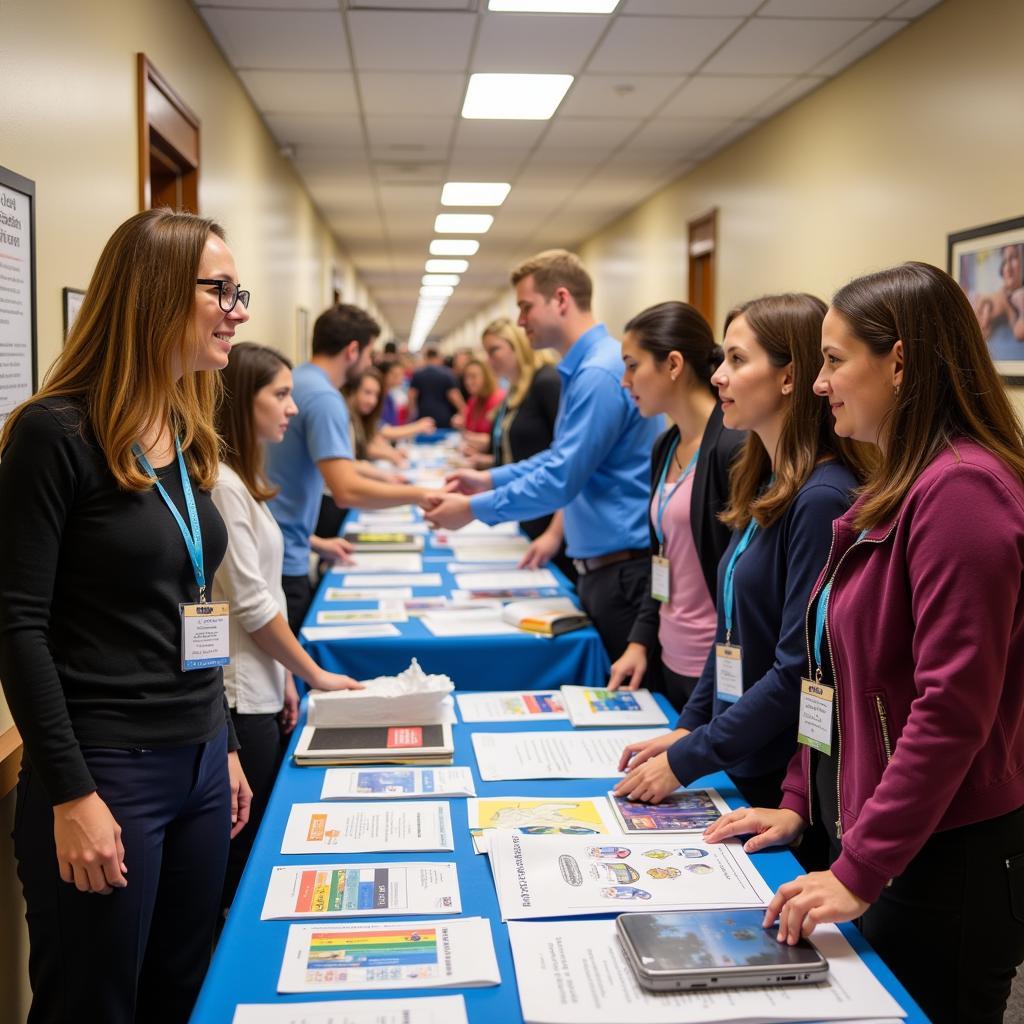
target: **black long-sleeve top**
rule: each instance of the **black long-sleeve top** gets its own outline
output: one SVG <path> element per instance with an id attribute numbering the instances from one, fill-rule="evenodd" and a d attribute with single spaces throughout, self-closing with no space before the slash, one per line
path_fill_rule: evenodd
<path id="1" fill-rule="evenodd" d="M 143 492 L 120 490 L 90 430 L 81 406 L 68 400 L 46 399 L 29 408 L 18 420 L 0 464 L 0 680 L 28 757 L 54 805 L 96 790 L 80 747 L 155 748 L 206 742 L 224 728 L 227 717 L 221 668 L 181 671 L 179 604 L 198 600 L 197 585 L 182 533 L 155 487 Z M 202 531 L 206 579 L 209 588 L 227 547 L 227 532 L 209 494 L 193 486 Z M 155 472 L 187 523 L 188 518 L 177 460 Z"/>

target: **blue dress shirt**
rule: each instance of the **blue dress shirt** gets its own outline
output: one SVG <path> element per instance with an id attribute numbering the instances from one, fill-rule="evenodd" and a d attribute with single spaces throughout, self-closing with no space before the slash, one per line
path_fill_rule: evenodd
<path id="1" fill-rule="evenodd" d="M 619 382 L 623 368 L 620 345 L 599 323 L 579 337 L 557 367 L 563 383 L 551 447 L 529 459 L 490 470 L 494 489 L 472 497 L 470 502 L 474 517 L 488 524 L 511 520 L 528 521 L 564 508 L 566 548 L 570 558 L 591 558 L 623 549 L 648 549 L 649 462 L 653 444 L 664 425 L 660 416 L 645 421 Z"/>
<path id="2" fill-rule="evenodd" d="M 285 540 L 283 574 L 293 576 L 309 574 L 309 538 L 315 529 L 324 490 L 324 481 L 317 464 L 321 460 L 353 457 L 350 435 L 348 407 L 339 390 L 331 382 L 324 371 L 311 362 L 297 367 L 293 376 L 293 398 L 299 410 L 290 422 L 281 443 L 266 445 L 266 470 L 269 481 L 279 487 L 279 493 L 267 503 L 282 532 Z"/>

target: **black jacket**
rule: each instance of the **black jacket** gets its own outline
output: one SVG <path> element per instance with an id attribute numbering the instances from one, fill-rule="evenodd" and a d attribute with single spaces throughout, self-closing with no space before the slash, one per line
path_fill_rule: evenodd
<path id="1" fill-rule="evenodd" d="M 694 542 L 711 601 L 716 603 L 718 563 L 730 540 L 731 532 L 717 517 L 729 501 L 729 468 L 746 437 L 745 433 L 724 427 L 721 406 L 716 403 L 707 424 L 700 444 L 691 495 L 690 518 Z M 641 608 L 628 641 L 643 644 L 649 652 L 657 648 L 661 605 L 648 594 Z M 651 472 L 651 490 L 653 494 L 658 485 L 663 467 L 679 434 L 678 427 L 672 426 L 658 438 L 652 451 Z M 651 553 L 657 556 L 659 548 L 653 522 L 649 520 Z"/>

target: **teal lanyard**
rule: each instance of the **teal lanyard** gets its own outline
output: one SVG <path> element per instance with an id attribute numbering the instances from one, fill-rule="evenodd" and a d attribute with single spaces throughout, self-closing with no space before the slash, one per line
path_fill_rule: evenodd
<path id="1" fill-rule="evenodd" d="M 491 438 L 491 447 L 492 455 L 495 460 L 494 464 L 499 466 L 499 459 L 501 442 L 502 426 L 502 422 L 506 412 L 508 401 L 507 396 L 499 406 L 492 425 Z"/>
<path id="2" fill-rule="evenodd" d="M 200 522 L 190 481 L 180 445 L 180 440 L 176 437 L 175 446 L 183 490 L 190 521 L 191 530 L 186 525 L 180 513 L 166 491 L 138 442 L 132 446 L 132 451 L 143 470 L 153 481 L 164 502 L 174 517 L 186 543 L 199 592 L 199 603 L 206 603 L 203 547 Z"/>
<path id="3" fill-rule="evenodd" d="M 668 471 L 679 443 L 678 435 L 673 442 L 661 472 L 657 493 L 657 513 L 655 523 L 655 532 L 660 548 L 664 549 L 664 535 L 663 520 L 665 511 L 674 494 L 695 469 L 699 450 L 695 451 L 689 462 L 666 497 L 665 492 L 665 487 Z"/>
<path id="4" fill-rule="evenodd" d="M 758 525 L 756 521 L 752 517 L 731 556 L 726 568 L 723 587 L 724 618 L 726 629 L 725 643 L 730 644 L 733 622 L 734 574 L 737 561 L 749 545 L 757 531 Z"/>
<path id="5" fill-rule="evenodd" d="M 822 666 L 822 646 L 829 602 L 833 583 L 835 578 L 835 572 L 827 582 L 821 592 L 816 612 L 814 651 L 816 667 L 820 673 Z M 864 530 L 859 535 L 856 543 L 863 539 L 868 531 Z"/>

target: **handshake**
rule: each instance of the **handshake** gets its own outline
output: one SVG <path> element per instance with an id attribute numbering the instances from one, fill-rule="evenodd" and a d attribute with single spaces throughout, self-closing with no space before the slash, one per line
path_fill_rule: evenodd
<path id="1" fill-rule="evenodd" d="M 491 489 L 490 472 L 470 469 L 459 469 L 448 475 L 443 489 L 427 492 L 421 497 L 419 504 L 426 520 L 432 527 L 453 530 L 459 529 L 473 520 L 474 516 L 470 507 L 469 496 Z"/>

